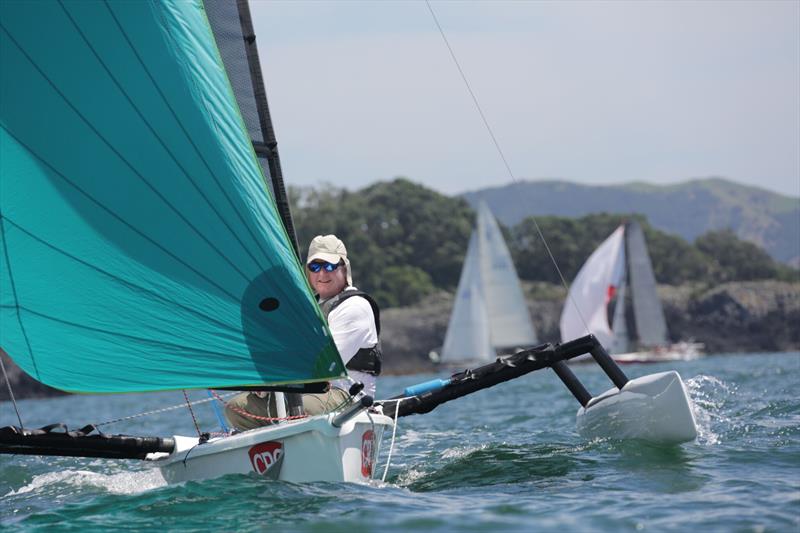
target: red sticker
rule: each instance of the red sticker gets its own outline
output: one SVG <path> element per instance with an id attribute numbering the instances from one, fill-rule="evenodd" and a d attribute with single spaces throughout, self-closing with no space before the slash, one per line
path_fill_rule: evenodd
<path id="1" fill-rule="evenodd" d="M 249 451 L 250 460 L 255 472 L 262 475 L 266 473 L 270 467 L 277 463 L 283 452 L 283 444 L 280 442 L 269 441 L 253 446 Z"/>
<path id="2" fill-rule="evenodd" d="M 373 465 L 373 452 L 375 444 L 374 432 L 372 430 L 368 430 L 362 435 L 361 454 L 361 472 L 364 477 L 371 478 Z"/>

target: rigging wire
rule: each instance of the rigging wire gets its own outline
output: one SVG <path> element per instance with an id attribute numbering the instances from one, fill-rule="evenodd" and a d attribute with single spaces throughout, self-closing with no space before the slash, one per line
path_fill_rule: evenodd
<path id="1" fill-rule="evenodd" d="M 167 407 L 118 418 L 102 422 L 91 424 L 97 426 L 108 425 L 120 422 L 164 412 L 177 409 L 181 409 L 186 407 L 185 402 Z M 209 398 L 192 401 L 191 404 L 194 405 L 215 401 L 222 398 L 218 397 L 216 398 Z M 231 392 L 224 395 L 223 397 L 231 396 L 238 393 L 234 392 Z"/>
<path id="2" fill-rule="evenodd" d="M 8 389 L 10 397 L 20 425 L 21 430 L 24 427 L 12 388 L 11 383 L 4 364 L 2 355 L 0 355 L 0 367 L 2 370 Z"/>
<path id="3" fill-rule="evenodd" d="M 459 62 L 433 9 L 429 0 L 424 0 L 436 26 L 467 89 L 489 135 L 513 183 L 518 183 L 518 180 L 514 174 L 488 121 L 470 84 Z M 570 293 L 568 284 L 547 242 L 535 216 L 531 215 L 535 227 L 537 232 L 566 292 L 568 297 L 575 308 L 587 332 L 591 333 L 580 309 L 575 300 Z"/>

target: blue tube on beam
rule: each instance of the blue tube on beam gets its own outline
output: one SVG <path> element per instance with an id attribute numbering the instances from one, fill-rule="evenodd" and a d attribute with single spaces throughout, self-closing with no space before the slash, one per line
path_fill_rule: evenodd
<path id="1" fill-rule="evenodd" d="M 404 389 L 404 396 L 416 396 L 428 392 L 436 391 L 443 388 L 451 383 L 451 379 L 436 379 L 428 381 L 422 383 L 410 386 Z"/>

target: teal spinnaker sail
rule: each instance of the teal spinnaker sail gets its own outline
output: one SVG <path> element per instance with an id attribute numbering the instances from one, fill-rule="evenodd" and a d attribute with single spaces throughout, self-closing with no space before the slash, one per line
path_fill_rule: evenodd
<path id="1" fill-rule="evenodd" d="M 241 119 L 201 2 L 189 0 L 78 2 L 2 0 L 0 12 L 0 345 L 32 378 L 54 387 L 71 392 L 126 392 L 320 381 L 344 375 L 344 367 L 281 223 Z"/>

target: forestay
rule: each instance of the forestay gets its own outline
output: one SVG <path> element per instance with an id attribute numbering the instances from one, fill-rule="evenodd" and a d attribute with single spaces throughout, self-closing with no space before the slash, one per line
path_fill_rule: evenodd
<path id="1" fill-rule="evenodd" d="M 72 392 L 117 392 L 319 381 L 343 375 L 344 369 L 278 216 L 235 103 L 202 4 L 196 1 L 43 3 L 7 1 L 0 3 L 0 62 L 3 72 L 0 97 L 0 174 L 1 346 L 25 371 L 43 383 Z"/>

